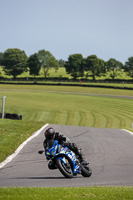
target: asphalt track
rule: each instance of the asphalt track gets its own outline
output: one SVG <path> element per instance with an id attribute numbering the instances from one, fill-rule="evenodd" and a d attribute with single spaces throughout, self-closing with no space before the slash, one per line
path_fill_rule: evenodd
<path id="1" fill-rule="evenodd" d="M 17 156 L 10 162 L 0 169 L 0 187 L 69 187 L 92 186 L 133 186 L 133 135 L 124 130 L 114 129 L 103 129 L 95 128 L 58 125 L 48 125 L 55 128 L 55 130 L 63 133 L 71 139 L 71 141 L 77 143 L 82 149 L 85 154 L 86 158 L 89 162 L 92 169 L 93 175 L 89 178 L 85 178 L 79 175 L 71 179 L 64 178 L 62 174 L 57 170 L 49 170 L 47 166 L 48 163 L 45 158 L 44 154 L 41 155 L 37 154 L 38 150 L 43 149 L 43 145 L 42 145 L 44 138 L 43 131 L 36 137 L 26 144 Z"/>

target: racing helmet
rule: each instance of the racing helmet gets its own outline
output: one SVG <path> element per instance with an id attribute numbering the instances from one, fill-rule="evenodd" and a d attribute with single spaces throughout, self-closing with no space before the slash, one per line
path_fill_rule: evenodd
<path id="1" fill-rule="evenodd" d="M 55 135 L 55 130 L 51 127 L 47 129 L 44 134 L 46 139 L 49 140 L 53 139 Z"/>

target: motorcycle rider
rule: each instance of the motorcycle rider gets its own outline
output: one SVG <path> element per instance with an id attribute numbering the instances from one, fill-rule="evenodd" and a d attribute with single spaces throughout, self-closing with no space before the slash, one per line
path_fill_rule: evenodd
<path id="1" fill-rule="evenodd" d="M 61 133 L 59 132 L 55 132 L 55 130 L 51 127 L 49 128 L 44 132 L 45 138 L 44 143 L 43 141 L 43 145 L 45 150 L 45 156 L 46 154 L 46 149 L 50 140 L 58 140 L 59 144 L 66 146 L 71 150 L 78 156 L 81 163 L 86 162 L 84 159 L 84 155 L 82 154 L 81 149 L 78 149 L 77 145 L 75 143 L 71 143 L 69 138 L 65 136 Z M 56 167 L 52 161 L 50 161 L 48 165 L 49 169 L 56 169 Z M 51 158 L 47 157 L 46 157 L 48 161 Z"/>

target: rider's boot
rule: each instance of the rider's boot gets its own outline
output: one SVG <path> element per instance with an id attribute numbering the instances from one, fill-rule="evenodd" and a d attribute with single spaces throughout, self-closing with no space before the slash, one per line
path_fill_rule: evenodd
<path id="1" fill-rule="evenodd" d="M 85 159 L 85 157 L 81 150 L 80 148 L 78 152 L 80 153 L 78 153 L 79 159 L 81 164 L 85 165 L 89 164 Z"/>

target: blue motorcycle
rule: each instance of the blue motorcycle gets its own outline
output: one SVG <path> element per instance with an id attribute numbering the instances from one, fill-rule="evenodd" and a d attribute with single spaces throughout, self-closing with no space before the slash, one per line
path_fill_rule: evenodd
<path id="1" fill-rule="evenodd" d="M 52 160 L 49 162 L 52 162 L 54 166 L 54 169 L 56 169 L 58 168 L 61 173 L 67 178 L 71 178 L 76 175 L 79 174 L 80 174 L 85 177 L 89 177 L 92 175 L 92 171 L 90 167 L 89 168 L 89 163 L 88 163 L 85 161 L 81 163 L 80 162 L 80 161 L 74 152 L 70 150 L 67 146 L 63 146 L 59 144 L 57 140 L 50 140 L 47 145 L 47 147 L 45 153 L 46 156 L 48 160 Z M 45 151 L 39 151 L 40 154 L 44 152 Z"/>

